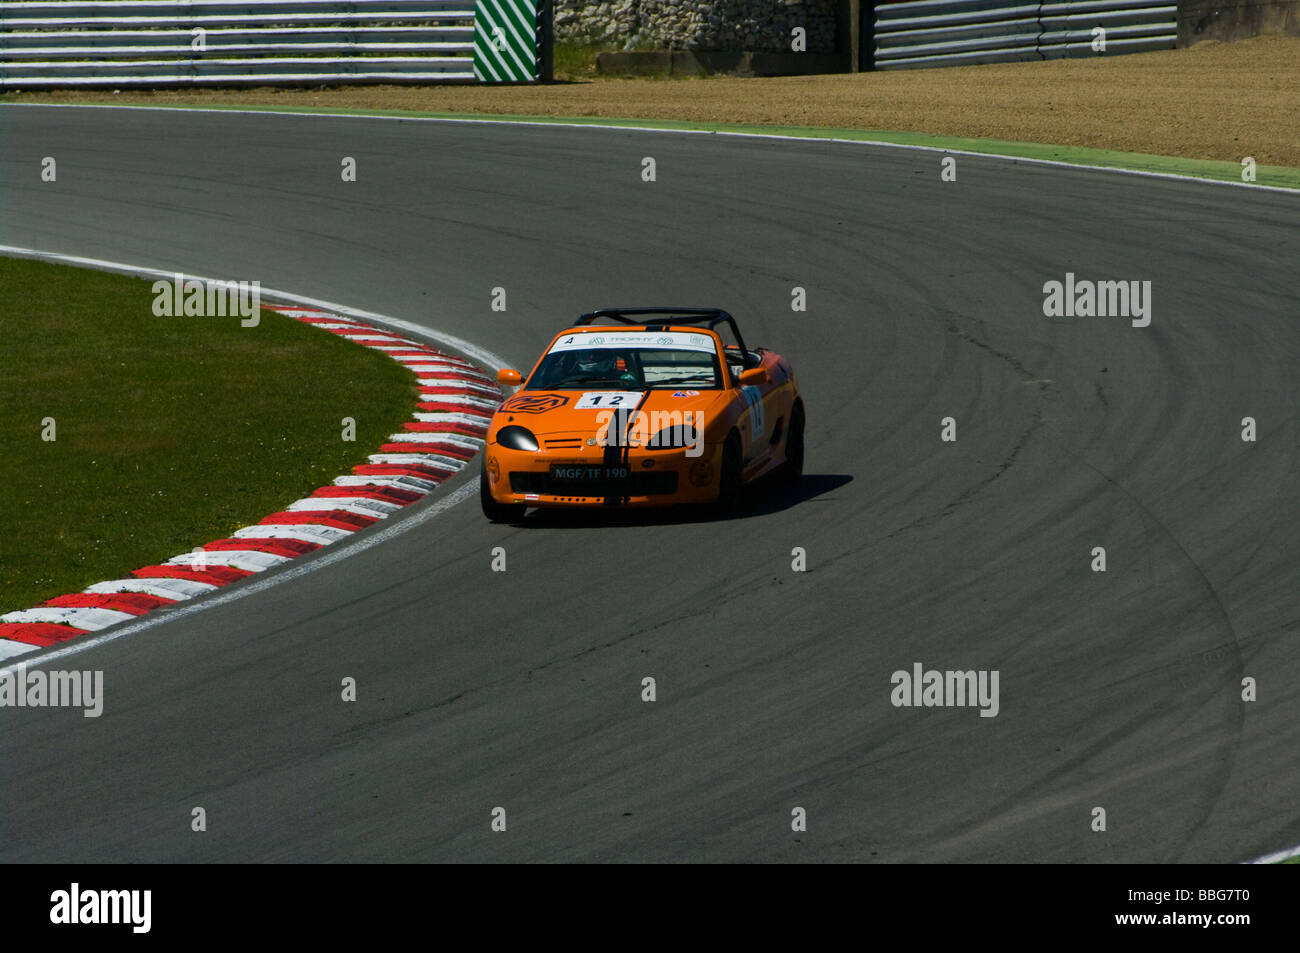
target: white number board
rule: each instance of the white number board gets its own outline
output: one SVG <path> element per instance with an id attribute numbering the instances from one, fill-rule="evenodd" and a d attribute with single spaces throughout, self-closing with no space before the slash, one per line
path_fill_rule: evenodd
<path id="1" fill-rule="evenodd" d="M 614 391 L 612 392 L 585 392 L 575 405 L 575 409 L 636 409 L 645 394 L 644 390 L 640 392 L 626 391 Z"/>

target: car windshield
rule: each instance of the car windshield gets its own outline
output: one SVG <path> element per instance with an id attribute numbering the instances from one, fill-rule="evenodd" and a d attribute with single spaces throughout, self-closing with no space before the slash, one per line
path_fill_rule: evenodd
<path id="1" fill-rule="evenodd" d="M 672 388 L 721 389 L 721 376 L 713 337 L 703 334 L 676 332 L 606 332 L 600 333 L 576 333 L 557 340 L 528 381 L 526 387 L 531 390 L 581 389 L 593 387 L 615 390 L 638 390 Z"/>

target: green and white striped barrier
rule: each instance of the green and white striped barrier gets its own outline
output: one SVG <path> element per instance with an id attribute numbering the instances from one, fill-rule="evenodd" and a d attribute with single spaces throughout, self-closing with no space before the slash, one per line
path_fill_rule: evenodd
<path id="1" fill-rule="evenodd" d="M 536 0 L 476 0 L 474 27 L 474 73 L 477 80 L 485 83 L 536 82 L 543 74 L 541 51 L 543 47 Z"/>

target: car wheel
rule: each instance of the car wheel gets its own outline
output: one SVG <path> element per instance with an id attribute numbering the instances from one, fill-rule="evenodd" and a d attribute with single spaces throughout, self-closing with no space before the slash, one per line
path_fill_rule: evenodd
<path id="1" fill-rule="evenodd" d="M 719 476 L 719 492 L 715 508 L 721 513 L 732 513 L 738 508 L 741 497 L 743 469 L 742 450 L 739 436 L 733 431 L 725 441 Z"/>
<path id="2" fill-rule="evenodd" d="M 792 409 L 790 423 L 787 430 L 785 452 L 786 461 L 782 466 L 780 473 L 781 481 L 786 484 L 795 484 L 802 478 L 804 464 L 804 441 L 805 417 L 802 403 L 796 403 Z"/>
<path id="3" fill-rule="evenodd" d="M 515 522 L 522 519 L 526 511 L 526 506 L 522 504 L 503 504 L 498 502 L 492 497 L 489 487 L 489 477 L 484 464 L 480 477 L 480 498 L 482 510 L 487 519 L 494 523 L 504 523 Z"/>

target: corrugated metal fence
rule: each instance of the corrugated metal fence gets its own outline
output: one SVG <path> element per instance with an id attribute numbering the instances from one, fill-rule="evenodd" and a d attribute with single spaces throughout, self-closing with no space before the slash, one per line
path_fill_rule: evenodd
<path id="1" fill-rule="evenodd" d="M 398 82 L 527 82 L 550 77 L 549 0 L 401 0 L 83 0 L 0 2 L 0 89 L 101 86 L 296 85 Z"/>
<path id="2" fill-rule="evenodd" d="M 877 4 L 874 19 L 874 63 L 876 70 L 1107 55 L 1172 48 L 1176 45 L 1177 4 L 1137 0 L 1075 0 L 1053 3 L 1018 3 L 1014 0 L 916 0 L 912 2 Z"/>

